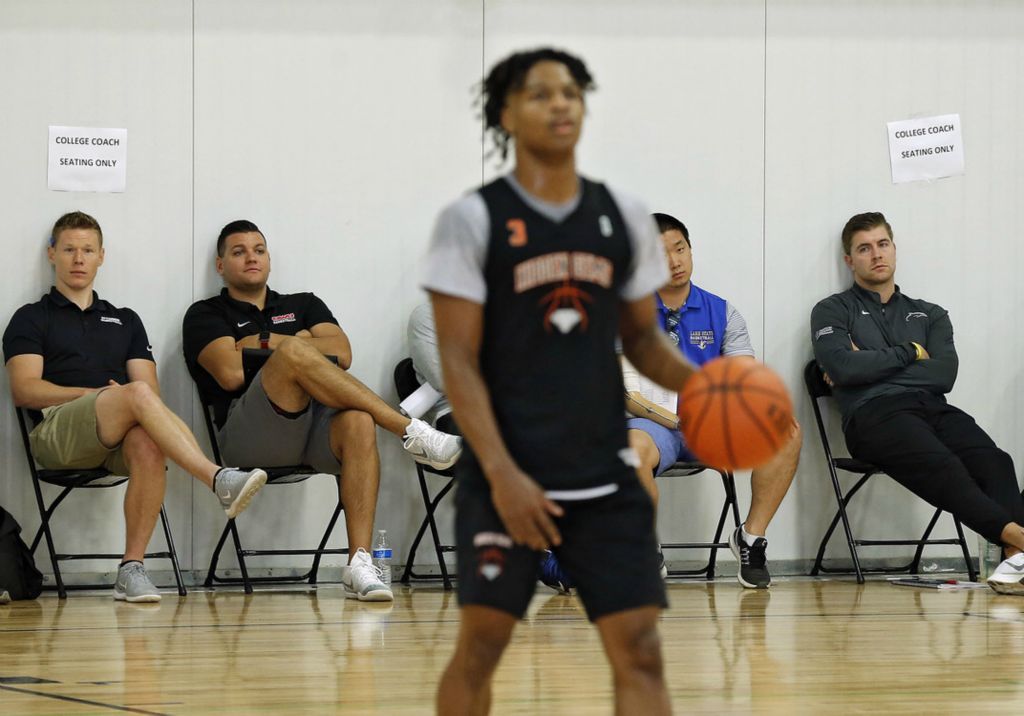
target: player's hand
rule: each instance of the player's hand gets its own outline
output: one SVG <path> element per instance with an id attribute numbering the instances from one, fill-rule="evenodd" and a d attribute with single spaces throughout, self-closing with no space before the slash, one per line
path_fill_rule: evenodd
<path id="1" fill-rule="evenodd" d="M 565 513 L 560 506 L 546 497 L 540 485 L 520 470 L 513 468 L 491 479 L 492 497 L 496 509 L 513 541 L 536 550 L 548 549 L 561 543 L 561 537 L 552 517 L 560 517 Z"/>
<path id="2" fill-rule="evenodd" d="M 851 342 L 852 349 L 853 351 L 857 351 L 861 350 L 859 348 L 854 342 L 851 337 L 850 343 Z"/>
<path id="3" fill-rule="evenodd" d="M 930 355 L 927 350 L 923 345 L 919 344 L 917 344 L 921 346 L 921 358 L 918 360 L 923 360 L 930 359 Z"/>
<path id="4" fill-rule="evenodd" d="M 823 378 L 825 382 L 829 387 L 833 388 L 836 386 L 831 378 L 827 373 L 823 372 Z"/>

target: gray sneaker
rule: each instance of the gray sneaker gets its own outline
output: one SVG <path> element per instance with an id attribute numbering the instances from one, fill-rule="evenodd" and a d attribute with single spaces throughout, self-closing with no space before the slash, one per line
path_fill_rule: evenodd
<path id="1" fill-rule="evenodd" d="M 245 471 L 234 468 L 222 468 L 216 475 L 214 481 L 214 490 L 228 518 L 233 519 L 246 509 L 254 496 L 264 485 L 267 480 L 267 473 L 261 469 L 256 469 Z"/>
<path id="2" fill-rule="evenodd" d="M 435 469 L 441 470 L 449 468 L 456 462 L 461 454 L 462 446 L 460 437 L 439 431 L 420 419 L 413 419 L 405 431 L 404 448 L 417 462 L 429 465 Z"/>
<path id="3" fill-rule="evenodd" d="M 119 567 L 113 595 L 115 600 L 131 602 L 158 602 L 162 599 L 157 589 L 150 579 L 142 563 L 135 561 L 131 561 Z"/>

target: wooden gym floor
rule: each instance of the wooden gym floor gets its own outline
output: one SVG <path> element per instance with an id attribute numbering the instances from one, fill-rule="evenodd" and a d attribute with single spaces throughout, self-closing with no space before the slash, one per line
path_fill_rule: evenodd
<path id="1" fill-rule="evenodd" d="M 393 607 L 346 600 L 340 588 L 329 584 L 315 591 L 259 591 L 249 598 L 239 591 L 192 591 L 185 599 L 168 592 L 160 605 L 115 604 L 107 593 L 73 593 L 65 603 L 48 594 L 39 600 L 0 606 L 0 714 L 429 714 L 436 682 L 451 652 L 458 619 L 455 595 L 432 586 L 398 587 Z M 669 587 L 671 606 L 661 622 L 669 685 L 676 713 L 848 714 L 853 713 L 972 713 L 1019 712 L 1024 704 L 1024 597 L 999 596 L 987 590 L 943 591 L 896 587 L 876 581 L 860 586 L 848 580 L 781 580 L 768 592 L 746 591 L 729 578 L 712 583 L 674 582 Z M 541 587 L 495 678 L 493 714 L 610 714 L 610 678 L 596 635 L 576 601 Z"/>

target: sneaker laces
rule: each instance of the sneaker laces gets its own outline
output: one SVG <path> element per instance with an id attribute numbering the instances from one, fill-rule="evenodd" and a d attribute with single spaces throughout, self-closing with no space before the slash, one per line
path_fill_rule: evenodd
<path id="1" fill-rule="evenodd" d="M 742 564 L 759 568 L 766 566 L 766 553 L 767 541 L 763 538 L 757 538 L 753 545 L 748 545 L 740 536 L 741 547 L 740 552 Z"/>
<path id="2" fill-rule="evenodd" d="M 450 436 L 447 434 L 432 428 L 426 424 L 415 432 L 411 430 L 415 423 L 412 423 L 407 431 L 407 436 L 403 447 L 408 448 L 417 440 L 421 440 L 427 451 L 436 454 L 441 454 L 445 448 L 445 444 Z"/>
<path id="3" fill-rule="evenodd" d="M 376 578 L 378 582 L 382 582 L 383 576 L 383 570 L 375 564 L 369 554 L 361 549 L 357 553 L 357 559 L 352 562 L 349 566 L 351 571 L 368 572 Z M 358 558 L 359 552 L 366 556 L 363 558 Z"/>

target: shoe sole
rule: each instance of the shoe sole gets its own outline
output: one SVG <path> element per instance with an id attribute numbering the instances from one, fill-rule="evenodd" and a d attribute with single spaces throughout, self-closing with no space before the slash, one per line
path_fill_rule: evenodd
<path id="1" fill-rule="evenodd" d="M 149 603 L 160 602 L 162 598 L 160 594 L 141 595 L 132 597 L 115 589 L 114 594 L 114 601 L 123 601 L 131 603 Z"/>
<path id="2" fill-rule="evenodd" d="M 409 454 L 413 456 L 414 461 L 422 465 L 426 465 L 437 470 L 445 470 L 450 468 L 455 465 L 461 455 L 461 450 L 448 461 L 444 462 L 431 461 L 428 457 L 421 455 Z"/>
<path id="3" fill-rule="evenodd" d="M 751 589 L 768 589 L 771 585 L 771 581 L 764 585 L 758 585 L 747 582 L 743 579 L 741 571 L 741 557 L 739 547 L 736 538 L 735 530 L 728 536 L 728 543 L 733 554 L 737 561 L 737 571 L 736 576 L 737 580 L 744 588 Z"/>
<path id="4" fill-rule="evenodd" d="M 394 597 L 392 592 L 388 591 L 381 591 L 371 592 L 365 595 L 361 595 L 356 592 L 351 590 L 346 585 L 345 592 L 346 598 L 367 602 L 376 602 L 393 601 Z"/>
<path id="5" fill-rule="evenodd" d="M 1015 595 L 1024 595 L 1024 582 L 1020 581 L 1012 582 L 1002 582 L 989 579 L 987 583 L 994 591 L 1000 594 Z"/>
<path id="6" fill-rule="evenodd" d="M 265 484 L 267 480 L 267 476 L 264 471 L 258 470 L 249 478 L 239 494 L 227 509 L 225 507 L 225 513 L 229 519 L 233 519 L 243 512 L 248 506 L 253 498 Z"/>

